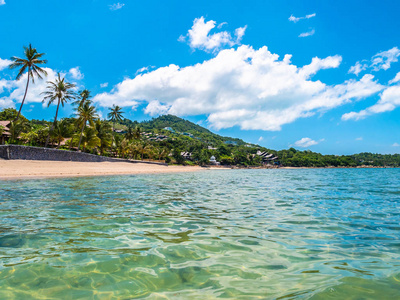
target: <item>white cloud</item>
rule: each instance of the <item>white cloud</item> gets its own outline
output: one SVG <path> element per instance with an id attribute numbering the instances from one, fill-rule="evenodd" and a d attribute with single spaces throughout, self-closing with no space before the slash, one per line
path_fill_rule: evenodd
<path id="1" fill-rule="evenodd" d="M 107 85 L 110 83 L 106 82 L 105 83 L 101 83 L 100 86 L 101 88 L 105 88 L 109 86 Z"/>
<path id="2" fill-rule="evenodd" d="M 159 101 L 155 100 L 153 101 L 151 101 L 147 106 L 144 111 L 145 113 L 150 115 L 151 116 L 160 115 L 168 113 L 169 109 L 169 106 L 167 105 L 162 105 Z"/>
<path id="3" fill-rule="evenodd" d="M 123 3 L 115 3 L 111 5 L 109 5 L 110 10 L 114 11 L 117 10 L 121 9 L 125 4 Z"/>
<path id="4" fill-rule="evenodd" d="M 366 117 L 374 114 L 386 112 L 394 110 L 396 107 L 400 106 L 400 84 L 395 86 L 391 86 L 387 88 L 381 93 L 379 101 L 375 104 L 359 112 L 353 112 L 347 113 L 342 116 L 342 120 L 360 120 L 366 118 Z"/>
<path id="5" fill-rule="evenodd" d="M 291 21 L 295 23 L 296 23 L 300 20 L 305 19 L 309 19 L 316 16 L 316 13 L 312 13 L 314 14 L 309 14 L 304 17 L 296 17 L 292 15 L 288 18 L 290 22 Z"/>
<path id="6" fill-rule="evenodd" d="M 400 81 L 400 72 L 398 72 L 395 77 L 391 80 L 390 79 L 389 84 L 391 84 L 396 83 Z"/>
<path id="7" fill-rule="evenodd" d="M 150 114 L 172 113 L 179 116 L 190 115 L 208 115 L 208 122 L 217 129 L 239 126 L 243 129 L 280 130 L 282 125 L 293 122 L 299 118 L 309 117 L 318 112 L 323 112 L 355 99 L 365 98 L 380 91 L 383 87 L 373 80 L 373 75 L 366 75 L 359 80 L 349 80 L 343 83 L 330 86 L 318 80 L 311 80 L 311 76 L 321 69 L 339 67 L 341 56 L 333 56 L 322 59 L 315 57 L 309 65 L 298 67 L 290 62 L 291 55 L 285 55 L 281 61 L 278 55 L 271 53 L 266 46 L 256 50 L 249 46 L 244 45 L 234 49 L 221 50 L 214 58 L 195 65 L 182 68 L 174 64 L 156 69 L 150 72 L 138 75 L 132 79 L 128 78 L 115 86 L 110 93 L 102 93 L 95 96 L 94 101 L 107 108 L 113 104 L 121 106 L 136 106 L 144 102 L 149 103 L 145 111 Z"/>
<path id="8" fill-rule="evenodd" d="M 362 141 L 363 139 L 363 137 L 359 137 L 354 140 L 358 141 Z"/>
<path id="9" fill-rule="evenodd" d="M 353 73 L 358 76 L 359 73 L 365 70 L 370 69 L 374 71 L 385 70 L 389 69 L 391 66 L 391 64 L 397 62 L 400 55 L 400 51 L 396 46 L 394 48 L 384 51 L 378 53 L 371 58 L 370 62 L 364 60 L 361 64 L 358 60 L 356 64 L 349 69 L 349 73 Z"/>
<path id="10" fill-rule="evenodd" d="M 258 140 L 260 142 L 264 140 L 262 139 L 264 139 L 261 135 Z"/>
<path id="11" fill-rule="evenodd" d="M 82 80 L 84 78 L 84 74 L 81 72 L 79 67 L 74 67 L 69 70 L 69 74 L 71 75 L 72 79 L 78 80 Z"/>
<path id="12" fill-rule="evenodd" d="M 17 103 L 21 102 L 25 91 L 27 76 L 26 72 L 19 80 L 10 80 L 0 79 L 0 87 L 2 82 L 6 82 L 6 89 L 10 91 L 9 95 L 0 98 L 0 107 L 14 107 L 16 101 Z M 47 81 L 53 81 L 56 79 L 57 73 L 53 70 L 49 68 L 44 68 L 49 75 L 43 79 L 35 79 L 35 83 L 30 82 L 25 102 L 28 103 L 40 103 L 43 99 L 43 95 L 40 94 L 45 91 L 47 85 Z"/>
<path id="13" fill-rule="evenodd" d="M 15 107 L 15 103 L 19 103 L 22 101 L 25 91 L 27 78 L 27 74 L 25 72 L 19 80 L 1 78 L 0 74 L 0 95 L 3 91 L 7 91 L 7 95 L 0 98 L 0 108 L 11 107 Z M 47 76 L 43 77 L 43 79 L 35 78 L 35 83 L 30 82 L 26 98 L 25 103 L 38 103 L 42 102 L 43 98 L 43 93 L 48 85 L 47 81 L 54 81 L 57 77 L 57 71 L 49 68 L 42 68 L 47 72 Z M 61 73 L 61 76 L 65 76 L 65 73 Z"/>
<path id="14" fill-rule="evenodd" d="M 400 145 L 400 144 L 396 143 L 395 143 L 391 146 L 395 147 L 399 147 Z"/>
<path id="15" fill-rule="evenodd" d="M 6 4 L 5 0 L 0 0 L 0 5 L 5 5 Z"/>
<path id="16" fill-rule="evenodd" d="M 367 69 L 368 65 L 366 64 L 361 64 L 360 62 L 356 62 L 356 64 L 349 69 L 348 73 L 352 73 L 356 75 L 357 77 L 359 73 Z"/>
<path id="17" fill-rule="evenodd" d="M 311 36 L 315 34 L 315 29 L 314 29 L 310 30 L 311 31 L 301 33 L 298 37 L 306 37 Z"/>
<path id="18" fill-rule="evenodd" d="M 378 71 L 382 69 L 386 70 L 390 68 L 391 63 L 397 62 L 400 55 L 400 50 L 396 47 L 386 51 L 383 51 L 377 54 L 372 58 L 372 62 L 371 67 L 372 67 L 374 71 Z"/>
<path id="19" fill-rule="evenodd" d="M 195 19 L 191 28 L 186 35 L 181 35 L 177 41 L 183 42 L 187 42 L 192 49 L 198 49 L 203 50 L 209 52 L 215 51 L 225 46 L 232 46 L 240 44 L 242 38 L 245 32 L 247 26 L 237 28 L 233 37 L 229 32 L 225 31 L 221 31 L 216 33 L 210 34 L 210 31 L 216 27 L 216 21 L 211 20 L 206 23 L 204 17 L 200 17 Z"/>
<path id="20" fill-rule="evenodd" d="M 11 63 L 11 61 L 6 59 L 1 59 L 0 57 L 0 71 L 8 67 Z"/>
<path id="21" fill-rule="evenodd" d="M 311 139 L 312 138 L 305 137 L 299 140 L 294 143 L 295 146 L 304 148 L 309 147 L 314 145 L 318 145 L 316 144 L 320 143 L 316 141 Z"/>

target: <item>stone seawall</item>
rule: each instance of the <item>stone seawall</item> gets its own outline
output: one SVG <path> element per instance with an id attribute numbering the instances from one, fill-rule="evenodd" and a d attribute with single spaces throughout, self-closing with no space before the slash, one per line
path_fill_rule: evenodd
<path id="1" fill-rule="evenodd" d="M 35 147 L 16 145 L 0 145 L 0 159 L 15 160 L 36 160 L 59 161 L 91 162 L 119 162 L 142 163 L 162 165 L 168 165 L 164 163 L 150 162 L 113 158 L 102 156 L 79 152 L 70 151 L 47 148 Z"/>
<path id="2" fill-rule="evenodd" d="M 64 161 L 89 162 L 95 162 L 114 161 L 125 162 L 129 160 L 127 160 L 112 158 L 101 156 L 85 153 L 62 150 L 47 148 L 35 147 L 16 145 L 0 145 L 0 158 L 6 159 L 35 160 Z"/>

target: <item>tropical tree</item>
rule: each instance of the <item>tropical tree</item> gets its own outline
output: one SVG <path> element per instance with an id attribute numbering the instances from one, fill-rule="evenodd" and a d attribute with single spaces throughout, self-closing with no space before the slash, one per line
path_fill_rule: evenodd
<path id="1" fill-rule="evenodd" d="M 91 150 L 95 148 L 100 146 L 100 139 L 98 138 L 96 129 L 94 127 L 88 126 L 89 127 L 85 127 L 82 137 L 81 142 L 82 140 L 83 151 L 85 151 L 87 149 Z"/>
<path id="2" fill-rule="evenodd" d="M 52 134 L 57 143 L 58 143 L 57 148 L 58 149 L 59 148 L 61 143 L 65 138 L 70 137 L 71 133 L 71 131 L 68 125 L 67 121 L 63 120 L 57 122 L 54 129 Z"/>
<path id="3" fill-rule="evenodd" d="M 15 121 L 11 121 L 10 124 L 9 129 L 10 137 L 10 141 L 15 143 L 19 138 L 22 133 L 28 131 L 29 127 L 29 123 L 21 119 L 22 120 Z"/>
<path id="4" fill-rule="evenodd" d="M 100 140 L 100 153 L 102 154 L 104 153 L 104 149 L 110 147 L 112 143 L 112 139 L 111 126 L 108 122 L 97 119 L 95 123 L 95 128 L 97 132 L 97 136 Z"/>
<path id="5" fill-rule="evenodd" d="M 83 106 L 83 104 L 87 102 L 91 103 L 92 101 L 90 99 L 91 95 L 90 94 L 91 92 L 89 90 L 85 89 L 78 93 L 78 99 L 71 104 L 78 106 L 79 107 Z"/>
<path id="6" fill-rule="evenodd" d="M 60 103 L 64 108 L 64 104 L 70 100 L 75 99 L 75 94 L 73 90 L 75 88 L 75 84 L 70 83 L 65 81 L 65 77 L 61 79 L 60 73 L 58 73 L 55 82 L 49 81 L 48 82 L 47 90 L 48 91 L 41 93 L 45 95 L 44 100 L 43 98 L 43 103 L 47 101 L 48 108 L 54 101 L 57 101 L 57 107 L 55 116 L 54 121 L 49 132 L 48 137 L 46 141 L 45 147 L 47 147 L 50 136 L 52 132 L 57 121 L 58 114 Z"/>
<path id="7" fill-rule="evenodd" d="M 123 112 L 121 107 L 115 105 L 114 104 L 112 108 L 109 108 L 110 112 L 109 111 L 108 116 L 109 119 L 113 124 L 112 130 L 114 133 L 115 123 L 118 122 L 122 121 L 122 114 L 125 112 Z"/>
<path id="8" fill-rule="evenodd" d="M 95 107 L 90 104 L 89 102 L 85 102 L 83 106 L 79 107 L 78 108 L 77 117 L 78 115 L 78 125 L 79 123 L 82 127 L 81 128 L 81 132 L 78 145 L 78 152 L 80 147 L 84 130 L 88 121 L 91 126 L 94 126 L 94 122 L 96 118 L 97 120 L 97 115 Z"/>
<path id="9" fill-rule="evenodd" d="M 124 136 L 128 141 L 132 141 L 135 137 L 136 136 L 135 133 L 134 129 L 130 126 L 129 126 Z"/>
<path id="10" fill-rule="evenodd" d="M 28 75 L 27 80 L 25 91 L 18 113 L 14 121 L 18 121 L 26 97 L 30 79 L 34 84 L 35 75 L 42 80 L 42 75 L 47 76 L 47 72 L 39 66 L 47 63 L 47 60 L 40 59 L 46 53 L 38 53 L 35 47 L 33 49 L 31 44 L 29 44 L 29 47 L 24 47 L 24 58 L 11 57 L 12 62 L 9 66 L 10 69 L 20 68 L 20 69 L 15 80 L 19 80 L 26 71 Z"/>
<path id="11" fill-rule="evenodd" d="M 140 140 L 141 136 L 141 129 L 138 125 L 135 129 L 134 136 L 136 139 Z"/>

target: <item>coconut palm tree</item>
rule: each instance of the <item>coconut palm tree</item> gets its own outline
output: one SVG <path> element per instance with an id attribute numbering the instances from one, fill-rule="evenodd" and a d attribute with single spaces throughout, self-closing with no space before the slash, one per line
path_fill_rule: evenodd
<path id="1" fill-rule="evenodd" d="M 82 141 L 83 151 L 87 150 L 85 149 L 87 148 L 90 150 L 100 146 L 100 139 L 98 138 L 96 129 L 93 127 L 88 127 L 90 126 L 86 127 L 85 128 L 83 132 Z"/>
<path id="2" fill-rule="evenodd" d="M 95 128 L 97 132 L 97 136 L 100 140 L 100 153 L 102 154 L 104 153 L 104 149 L 110 147 L 112 143 L 112 137 L 111 126 L 108 122 L 99 120 L 98 118 L 95 123 Z"/>
<path id="3" fill-rule="evenodd" d="M 89 99 L 91 98 L 90 91 L 86 89 L 84 89 L 78 93 L 79 97 L 79 98 L 71 104 L 79 106 L 78 107 L 78 108 L 82 106 L 86 102 L 92 103 L 93 102 Z"/>
<path id="4" fill-rule="evenodd" d="M 108 115 L 109 120 L 113 123 L 113 126 L 112 129 L 114 133 L 115 123 L 118 122 L 122 121 L 122 114 L 125 112 L 123 112 L 121 107 L 115 105 L 114 104 L 112 108 L 109 108 L 110 112 Z"/>
<path id="5" fill-rule="evenodd" d="M 42 80 L 42 75 L 47 76 L 47 72 L 37 65 L 47 64 L 47 60 L 40 59 L 46 53 L 38 53 L 35 47 L 33 49 L 31 44 L 29 44 L 29 47 L 24 47 L 24 58 L 11 57 L 12 62 L 9 66 L 10 69 L 20 68 L 20 69 L 15 80 L 19 80 L 26 70 L 28 75 L 27 80 L 25 91 L 17 116 L 14 121 L 18 121 L 26 97 L 30 79 L 34 84 L 35 75 Z"/>
<path id="6" fill-rule="evenodd" d="M 97 120 L 97 115 L 95 107 L 90 104 L 89 102 L 85 102 L 82 106 L 78 108 L 77 117 L 78 115 L 78 122 L 82 127 L 78 145 L 78 152 L 82 140 L 82 136 L 87 123 L 88 121 L 91 126 L 94 126 L 94 122 L 96 118 Z"/>
<path id="7" fill-rule="evenodd" d="M 140 128 L 138 125 L 135 129 L 134 137 L 139 140 L 140 140 L 141 136 L 141 132 L 142 133 Z"/>
<path id="8" fill-rule="evenodd" d="M 57 107 L 54 121 L 49 132 L 48 137 L 46 141 L 45 147 L 47 147 L 49 140 L 51 134 L 57 121 L 58 114 L 60 103 L 64 108 L 64 104 L 70 100 L 75 99 L 75 94 L 73 90 L 75 88 L 75 84 L 70 83 L 65 81 L 65 78 L 61 78 L 60 73 L 58 73 L 55 82 L 49 81 L 48 82 L 47 90 L 48 91 L 41 93 L 45 95 L 44 100 L 43 98 L 43 103 L 47 101 L 48 108 L 53 102 L 57 100 Z"/>
<path id="9" fill-rule="evenodd" d="M 124 136 L 126 140 L 127 139 L 128 141 L 132 141 L 135 137 L 135 134 L 134 129 L 130 126 L 129 126 Z"/>
<path id="10" fill-rule="evenodd" d="M 61 143 L 64 139 L 65 138 L 69 137 L 71 133 L 70 129 L 66 120 L 60 120 L 62 121 L 58 121 L 55 126 L 52 134 L 55 140 L 58 142 L 57 149 L 59 149 Z"/>

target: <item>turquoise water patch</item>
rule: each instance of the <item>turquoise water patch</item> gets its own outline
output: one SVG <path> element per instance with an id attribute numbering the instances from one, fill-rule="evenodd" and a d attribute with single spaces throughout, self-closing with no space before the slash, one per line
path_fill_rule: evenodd
<path id="1" fill-rule="evenodd" d="M 175 174 L 8 181 L 0 181 L 0 299 L 219 299 L 389 299 L 400 298 L 400 240 L 399 211 L 400 171 L 396 169 L 327 169 L 323 170 L 239 170 Z"/>

